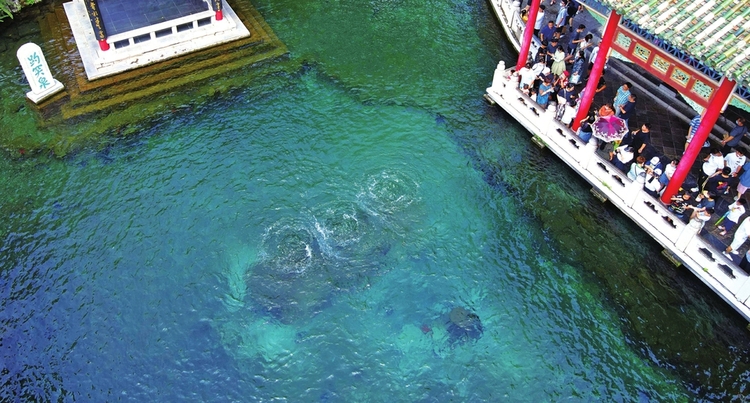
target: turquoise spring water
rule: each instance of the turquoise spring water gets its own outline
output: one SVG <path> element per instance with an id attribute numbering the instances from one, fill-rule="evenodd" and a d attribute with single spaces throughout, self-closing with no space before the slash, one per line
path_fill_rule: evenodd
<path id="1" fill-rule="evenodd" d="M 287 401 L 291 402 L 676 401 L 727 399 L 729 390 L 742 392 L 743 367 L 706 362 L 695 367 L 665 360 L 662 348 L 632 336 L 642 329 L 624 315 L 582 256 L 593 248 L 615 247 L 604 234 L 568 250 L 541 212 L 572 205 L 631 247 L 622 252 L 622 261 L 632 266 L 663 267 L 652 243 L 631 223 L 587 197 L 587 187 L 555 160 L 533 148 L 522 128 L 481 100 L 497 59 L 513 57 L 484 2 L 366 1 L 361 2 L 266 0 L 254 3 L 303 67 L 294 75 L 274 75 L 213 100 L 179 109 L 138 136 L 121 140 L 106 148 L 79 152 L 64 159 L 4 160 L 3 181 L 23 184 L 7 189 L 9 199 L 27 207 L 5 218 L 6 235 L 0 244 L 2 401 Z M 458 306 L 476 314 L 481 322 L 481 338 L 463 337 L 450 327 L 451 313 Z M 702 322 L 732 323 L 732 313 L 700 301 L 684 308 L 686 319 L 698 310 Z M 743 361 L 745 345 L 726 329 L 710 329 L 719 334 L 735 363 Z M 715 373 L 712 384 L 696 384 L 691 372 Z M 14 74 L 3 72 L 5 86 L 22 88 Z M 700 329 L 683 329 L 674 338 L 704 336 Z M 677 279 L 695 288 L 692 277 Z M 2 66 L 13 65 L 7 51 Z"/>

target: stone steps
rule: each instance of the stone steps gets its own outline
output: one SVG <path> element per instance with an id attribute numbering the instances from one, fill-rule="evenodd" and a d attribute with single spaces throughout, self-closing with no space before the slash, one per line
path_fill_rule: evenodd
<path id="1" fill-rule="evenodd" d="M 212 94 L 217 90 L 203 83 L 212 77 L 231 75 L 234 71 L 285 55 L 288 51 L 249 2 L 242 2 L 232 7 L 251 33 L 250 37 L 195 52 L 113 76 L 91 81 L 86 78 L 62 4 L 56 6 L 53 13 L 48 13 L 40 23 L 45 38 L 54 45 L 55 50 L 49 57 L 50 65 L 63 66 L 58 79 L 66 86 L 66 91 L 51 99 L 39 108 L 49 124 L 96 115 L 107 116 L 114 112 L 118 112 L 137 102 L 153 102 L 158 95 L 173 92 L 189 85 L 191 91 L 203 89 L 205 94 Z M 152 104 L 143 110 L 158 110 Z"/>

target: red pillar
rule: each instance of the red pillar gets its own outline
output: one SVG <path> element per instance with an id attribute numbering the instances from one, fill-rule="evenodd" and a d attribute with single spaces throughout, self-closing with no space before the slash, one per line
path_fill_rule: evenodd
<path id="1" fill-rule="evenodd" d="M 576 117 L 573 122 L 572 130 L 577 131 L 580 125 L 580 121 L 587 117 L 595 95 L 598 82 L 603 73 L 604 67 L 621 18 L 614 10 L 610 12 L 596 58 L 590 75 L 586 84 L 584 98 L 579 100 L 580 104 Z"/>
<path id="2" fill-rule="evenodd" d="M 736 86 L 736 82 L 723 77 L 719 87 L 712 95 L 709 101 L 709 105 L 704 114 L 694 136 L 679 163 L 673 175 L 661 197 L 661 201 L 666 204 L 670 203 L 671 197 L 675 195 L 683 183 L 702 147 L 709 135 L 723 109 L 732 95 Z"/>
<path id="3" fill-rule="evenodd" d="M 84 2 L 86 7 L 87 13 L 93 30 L 101 50 L 106 52 L 110 47 L 106 40 L 107 38 L 107 34 L 100 10 L 97 0 L 88 0 Z"/>
<path id="4" fill-rule="evenodd" d="M 518 71 L 526 65 L 528 59 L 528 55 L 533 36 L 534 27 L 541 0 L 531 0 L 530 9 L 529 8 L 528 19 L 525 28 L 518 59 L 515 70 Z"/>
<path id="5" fill-rule="evenodd" d="M 215 11 L 215 17 L 216 21 L 221 21 L 223 18 L 223 13 L 222 0 L 213 0 L 213 7 Z"/>

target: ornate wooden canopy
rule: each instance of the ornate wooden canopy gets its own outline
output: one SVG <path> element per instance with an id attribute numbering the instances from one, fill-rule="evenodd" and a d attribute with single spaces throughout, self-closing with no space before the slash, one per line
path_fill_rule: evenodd
<path id="1" fill-rule="evenodd" d="M 713 69 L 744 86 L 750 86 L 750 3 L 746 0 L 710 0 L 706 1 L 686 0 L 600 0 L 600 2 L 641 27 L 651 32 L 660 38 L 683 50 Z"/>

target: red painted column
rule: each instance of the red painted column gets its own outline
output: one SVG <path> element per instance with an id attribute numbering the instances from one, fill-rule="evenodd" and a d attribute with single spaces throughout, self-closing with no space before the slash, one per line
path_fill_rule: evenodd
<path id="1" fill-rule="evenodd" d="M 216 21 L 220 21 L 223 19 L 222 0 L 214 0 L 213 3 L 213 7 L 215 11 L 215 17 Z"/>
<path id="2" fill-rule="evenodd" d="M 85 3 L 86 9 L 95 35 L 101 50 L 105 51 L 109 50 L 110 46 L 107 42 L 107 34 L 97 0 L 86 0 Z"/>
<path id="3" fill-rule="evenodd" d="M 666 204 L 670 203 L 670 199 L 678 192 L 691 168 L 703 145 L 710 133 L 723 109 L 726 105 L 736 86 L 736 82 L 723 77 L 719 87 L 712 95 L 709 101 L 709 105 L 704 114 L 694 136 L 682 157 L 673 175 L 661 197 L 661 201 Z"/>
<path id="4" fill-rule="evenodd" d="M 580 104 L 576 117 L 573 122 L 572 130 L 577 131 L 580 125 L 580 121 L 587 117 L 594 98 L 599 80 L 603 73 L 605 64 L 621 18 L 614 10 L 610 12 L 596 58 L 585 88 L 584 98 L 579 100 Z"/>
<path id="5" fill-rule="evenodd" d="M 528 19 L 525 28 L 518 59 L 515 70 L 518 71 L 526 65 L 528 59 L 528 55 L 533 36 L 534 27 L 541 0 L 531 0 L 530 9 L 529 8 Z"/>

